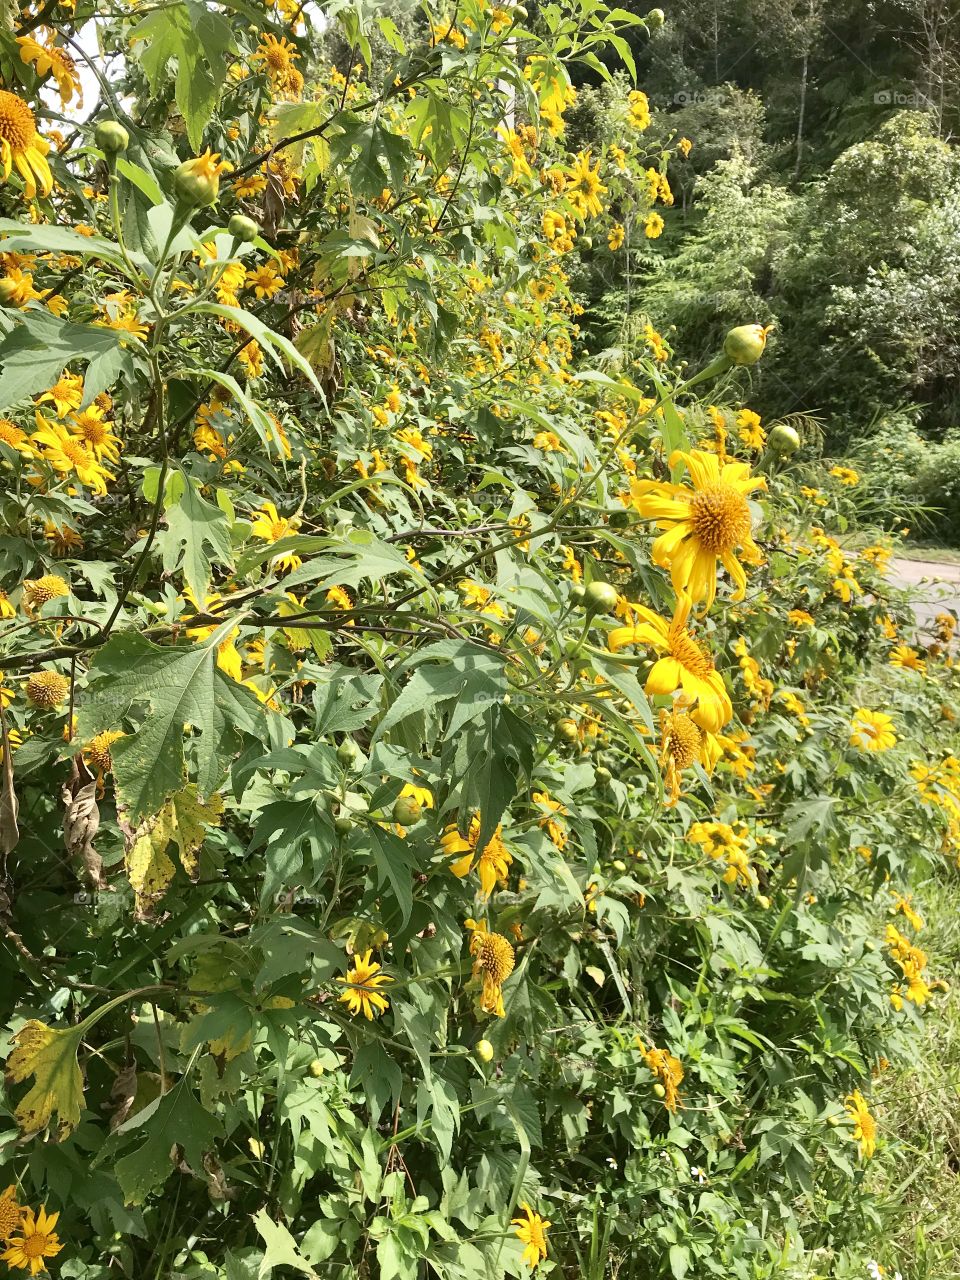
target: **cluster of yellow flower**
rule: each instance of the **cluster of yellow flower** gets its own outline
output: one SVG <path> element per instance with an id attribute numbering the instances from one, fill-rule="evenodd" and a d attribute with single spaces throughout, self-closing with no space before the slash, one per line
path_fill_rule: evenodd
<path id="1" fill-rule="evenodd" d="M 10 1185 L 0 1196 L 0 1246 L 4 1247 L 0 1257 L 9 1267 L 27 1271 L 33 1276 L 47 1270 L 46 1259 L 56 1257 L 63 1248 L 55 1231 L 59 1213 L 48 1215 L 43 1206 L 37 1212 L 18 1203 L 15 1185 Z"/>

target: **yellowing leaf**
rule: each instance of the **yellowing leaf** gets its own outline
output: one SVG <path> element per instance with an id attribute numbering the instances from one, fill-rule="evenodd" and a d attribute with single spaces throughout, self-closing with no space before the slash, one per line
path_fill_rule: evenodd
<path id="1" fill-rule="evenodd" d="M 77 1061 L 77 1052 L 86 1024 L 62 1030 L 54 1029 L 37 1020 L 29 1020 L 15 1035 L 16 1044 L 6 1061 L 6 1085 L 17 1084 L 34 1075 L 34 1083 L 15 1109 L 15 1120 L 26 1135 L 45 1129 L 55 1112 L 59 1117 L 57 1135 L 60 1140 L 68 1136 L 79 1121 L 83 1099 L 83 1080 Z"/>
<path id="2" fill-rule="evenodd" d="M 198 870 L 198 855 L 208 827 L 219 825 L 223 809 L 222 797 L 215 794 L 205 802 L 199 799 L 196 785 L 191 784 L 168 797 L 158 814 L 142 823 L 135 834 L 126 856 L 126 867 L 136 900 L 136 911 L 139 916 L 147 915 L 155 903 L 163 896 L 175 873 L 175 866 L 167 851 L 171 843 L 176 843 L 184 870 L 190 878 L 195 878 Z"/>

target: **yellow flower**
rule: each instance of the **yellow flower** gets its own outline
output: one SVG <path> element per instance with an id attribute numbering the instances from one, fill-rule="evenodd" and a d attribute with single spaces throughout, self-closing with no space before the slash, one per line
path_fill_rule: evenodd
<path id="1" fill-rule="evenodd" d="M 625 240 L 625 229 L 621 223 L 615 223 L 610 229 L 608 233 L 608 246 L 610 250 L 615 251 L 621 248 Z"/>
<path id="2" fill-rule="evenodd" d="M 532 801 L 546 811 L 538 822 L 539 827 L 546 831 L 550 839 L 557 849 L 561 851 L 565 848 L 569 836 L 564 825 L 556 820 L 556 815 L 566 815 L 568 811 L 560 802 L 551 798 L 548 791 L 532 791 Z"/>
<path id="3" fill-rule="evenodd" d="M 741 409 L 736 416 L 736 424 L 740 440 L 749 448 L 760 451 L 764 447 L 766 440 L 766 434 L 761 425 L 761 419 L 759 415 L 748 409 Z"/>
<path id="4" fill-rule="evenodd" d="M 539 1214 L 535 1213 L 525 1201 L 520 1204 L 524 1215 L 511 1220 L 511 1224 L 517 1227 L 516 1235 L 525 1246 L 522 1255 L 522 1261 L 533 1270 L 548 1254 L 546 1234 L 551 1222 L 542 1218 Z"/>
<path id="5" fill-rule="evenodd" d="M 258 299 L 270 299 L 284 287 L 285 281 L 272 264 L 264 264 L 253 269 L 246 271 L 244 281 L 246 287 L 254 289 L 255 295 Z"/>
<path id="6" fill-rule="evenodd" d="M 101 775 L 112 770 L 112 761 L 111 748 L 113 743 L 125 736 L 121 731 L 111 730 L 104 730 L 93 737 L 84 749 L 84 755 Z"/>
<path id="7" fill-rule="evenodd" d="M 25 431 L 9 420 L 4 418 L 0 418 L 0 444 L 6 445 L 27 457 L 33 456 L 34 450 Z"/>
<path id="8" fill-rule="evenodd" d="M 511 161 L 510 183 L 521 177 L 532 177 L 532 169 L 526 156 L 523 141 L 515 130 L 501 126 L 496 132 L 503 142 Z"/>
<path id="9" fill-rule="evenodd" d="M 679 1085 L 684 1077 L 682 1065 L 679 1060 L 664 1049 L 659 1049 L 653 1046 L 647 1049 L 638 1035 L 634 1040 L 643 1055 L 648 1067 L 664 1088 L 664 1107 L 673 1114 L 677 1111 L 678 1105 L 682 1105 L 679 1093 Z"/>
<path id="10" fill-rule="evenodd" d="M 23 308 L 28 302 L 39 299 L 44 295 L 34 287 L 32 274 L 15 266 L 10 266 L 4 279 L 7 284 L 13 286 L 9 293 L 8 304 Z"/>
<path id="11" fill-rule="evenodd" d="M 285 537 L 294 535 L 300 527 L 300 521 L 296 518 L 286 519 L 279 516 L 275 504 L 265 499 L 257 513 L 251 527 L 252 533 L 270 543 L 276 542 Z M 276 556 L 271 562 L 272 567 L 293 570 L 300 567 L 302 560 L 290 552 Z"/>
<path id="12" fill-rule="evenodd" d="M 788 610 L 787 619 L 794 627 L 815 627 L 815 619 L 806 611 L 799 609 Z"/>
<path id="13" fill-rule="evenodd" d="M 0 1241 L 6 1243 L 19 1227 L 24 1213 L 24 1207 L 19 1204 L 16 1198 L 16 1188 L 12 1183 L 0 1196 Z"/>
<path id="14" fill-rule="evenodd" d="M 640 132 L 646 131 L 651 122 L 651 116 L 648 97 L 640 89 L 629 92 L 628 99 L 627 117 L 629 125 Z"/>
<path id="15" fill-rule="evenodd" d="M 682 153 L 684 157 L 688 157 L 694 144 L 687 137 L 681 137 L 678 141 L 677 146 L 678 150 Z"/>
<path id="16" fill-rule="evenodd" d="M 7 1249 L 0 1256 L 9 1266 L 30 1271 L 32 1277 L 47 1269 L 44 1259 L 54 1257 L 63 1249 L 54 1230 L 60 1213 L 48 1215 L 42 1206 L 37 1216 L 31 1208 L 23 1210 L 23 1219 L 19 1229 L 20 1234 L 11 1238 Z"/>
<path id="17" fill-rule="evenodd" d="M 5 182 L 15 166 L 24 183 L 24 193 L 28 199 L 35 199 L 38 188 L 44 197 L 50 196 L 53 188 L 53 179 L 46 158 L 48 145 L 37 132 L 34 113 L 27 104 L 15 94 L 0 89 L 0 161 Z"/>
<path id="18" fill-rule="evenodd" d="M 71 102 L 75 92 L 78 98 L 77 107 L 82 106 L 83 99 L 81 82 L 74 61 L 66 51 L 55 45 L 44 46 L 31 36 L 17 37 L 17 43 L 20 47 L 20 59 L 25 64 L 34 63 L 38 77 L 42 78 L 52 71 L 62 102 L 66 105 Z"/>
<path id="19" fill-rule="evenodd" d="M 840 466 L 836 466 L 830 469 L 830 475 L 838 479 L 842 485 L 849 487 L 854 487 L 860 483 L 860 475 L 854 470 L 850 468 Z"/>
<path id="20" fill-rule="evenodd" d="M 240 633 L 238 627 L 234 627 L 218 645 L 216 660 L 217 667 L 235 681 L 242 682 L 242 659 L 234 644 Z M 184 596 L 198 613 L 219 612 L 218 607 L 223 604 L 223 597 L 218 593 L 207 596 L 202 605 L 198 602 L 188 587 L 184 592 Z M 220 623 L 216 622 L 208 625 L 197 625 L 186 629 L 187 637 L 197 643 L 202 643 L 212 635 Z M 225 620 L 227 614 L 221 613 L 221 620 Z"/>
<path id="21" fill-rule="evenodd" d="M 853 1140 L 858 1142 L 861 1158 L 868 1159 L 874 1155 L 876 1147 L 877 1124 L 869 1110 L 865 1099 L 859 1089 L 846 1096 L 845 1102 L 848 1114 L 854 1126 L 852 1136 Z"/>
<path id="22" fill-rule="evenodd" d="M 668 622 L 643 606 L 631 605 L 637 621 L 612 630 L 607 637 L 608 646 L 613 653 L 629 645 L 641 644 L 650 645 L 662 654 L 649 673 L 645 687 L 649 694 L 669 695 L 680 689 L 695 709 L 691 714 L 697 726 L 714 734 L 733 716 L 732 705 L 720 675 L 715 669 L 712 658 L 703 650 L 687 629 L 686 625 L 692 607 L 690 597 L 682 591 L 678 597 L 673 618 Z"/>
<path id="23" fill-rule="evenodd" d="M 466 838 L 461 836 L 456 825 L 452 824 L 447 827 L 440 842 L 444 854 L 455 859 L 450 869 L 459 878 L 465 878 L 475 867 L 480 881 L 480 897 L 488 900 L 498 882 L 505 885 L 512 858 L 502 841 L 502 828 L 499 824 L 490 839 L 478 856 L 477 845 L 481 825 L 479 815 L 472 815 Z"/>
<path id="24" fill-rule="evenodd" d="M 44 419 L 38 414 L 39 429 L 32 435 L 33 442 L 42 448 L 42 459 L 61 474 L 73 474 L 80 483 L 102 495 L 107 493 L 106 481 L 114 479 L 114 475 L 104 468 L 91 448 L 82 440 L 78 438 L 62 423 Z"/>
<path id="25" fill-rule="evenodd" d="M 267 34 L 262 36 L 257 50 L 249 60 L 253 63 L 257 63 L 262 66 L 274 91 L 289 97 L 298 97 L 303 88 L 303 76 L 294 64 L 300 57 L 295 47 L 283 37 L 279 39 L 272 35 Z"/>
<path id="26" fill-rule="evenodd" d="M 326 598 L 327 602 L 337 609 L 344 611 L 353 609 L 353 601 L 347 591 L 341 586 L 337 585 L 333 585 L 326 591 Z"/>
<path id="27" fill-rule="evenodd" d="M 65 371 L 54 385 L 35 399 L 34 404 L 38 406 L 43 403 L 48 402 L 53 403 L 56 414 L 60 418 L 65 418 L 70 411 L 78 410 L 82 402 L 83 396 L 83 377 Z"/>
<path id="28" fill-rule="evenodd" d="M 737 585 L 733 600 L 744 598 L 747 577 L 735 553 L 739 547 L 753 564 L 760 561 L 760 553 L 751 536 L 751 516 L 745 494 L 766 486 L 763 477 L 751 477 L 747 463 L 729 462 L 722 466 L 716 455 L 696 450 L 689 452 L 675 451 L 669 460 L 672 468 L 682 460 L 686 465 L 693 487 L 645 480 L 631 482 L 631 502 L 643 518 L 654 520 L 663 532 L 653 544 L 652 557 L 656 564 L 669 568 L 675 591 L 689 593 L 694 604 L 704 599 L 709 609 L 716 594 L 716 568 L 718 559 Z"/>
<path id="29" fill-rule="evenodd" d="M 362 956 L 354 956 L 354 963 L 344 976 L 339 977 L 336 981 L 346 984 L 348 989 L 339 996 L 339 1001 L 347 1004 L 351 1014 L 355 1016 L 362 1013 L 366 1019 L 372 1021 L 374 1016 L 389 1009 L 389 1000 L 378 991 L 383 985 L 395 980 L 381 972 L 381 965 L 371 961 L 372 950 L 368 949 Z"/>
<path id="30" fill-rule="evenodd" d="M 596 162 L 595 168 L 591 168 L 591 148 L 577 154 L 566 181 L 565 192 L 574 208 L 581 219 L 602 214 L 603 207 L 600 197 L 608 192 L 603 184 L 600 175 L 600 160 Z"/>
<path id="31" fill-rule="evenodd" d="M 710 772 L 722 753 L 722 747 L 713 734 L 704 734 L 686 711 L 687 701 L 681 694 L 670 711 L 662 710 L 660 714 L 660 763 L 664 773 L 667 792 L 666 806 L 671 807 L 677 803 L 681 794 L 682 772 L 700 762 Z"/>
<path id="32" fill-rule="evenodd" d="M 512 946 L 506 938 L 497 933 L 488 931 L 485 922 L 478 922 L 468 919 L 465 926 L 471 931 L 469 947 L 470 953 L 473 957 L 473 976 L 482 981 L 481 1007 L 482 1011 L 505 1017 L 502 988 L 503 984 L 512 972 L 515 964 L 515 954 Z"/>
<path id="33" fill-rule="evenodd" d="M 104 420 L 104 410 L 95 404 L 91 404 L 84 411 L 71 413 L 69 423 L 70 430 L 91 449 L 97 459 L 104 457 L 114 462 L 119 461 L 120 440 L 112 431 L 112 423 Z"/>
<path id="34" fill-rule="evenodd" d="M 850 745 L 861 751 L 878 752 L 890 749 L 896 744 L 897 738 L 893 728 L 893 720 L 889 715 L 858 707 L 851 722 Z"/>
<path id="35" fill-rule="evenodd" d="M 644 220 L 644 233 L 647 238 L 652 239 L 659 238 L 664 229 L 665 223 L 663 217 L 655 211 L 651 211 L 646 216 Z"/>
<path id="36" fill-rule="evenodd" d="M 917 651 L 905 644 L 901 643 L 892 650 L 889 658 L 890 666 L 904 670 L 911 670 L 923 675 L 926 671 L 926 664 Z"/>
<path id="37" fill-rule="evenodd" d="M 544 452 L 566 452 L 566 449 L 559 437 L 555 432 L 547 431 L 540 431 L 534 435 L 532 443 L 533 447 Z"/>

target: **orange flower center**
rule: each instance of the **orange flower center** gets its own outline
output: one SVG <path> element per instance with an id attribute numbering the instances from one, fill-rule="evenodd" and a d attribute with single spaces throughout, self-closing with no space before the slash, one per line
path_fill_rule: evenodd
<path id="1" fill-rule="evenodd" d="M 719 483 L 696 491 L 690 501 L 690 518 L 696 537 L 706 550 L 717 555 L 723 555 L 746 541 L 750 534 L 751 524 L 749 508 L 744 496 L 729 484 Z"/>
<path id="2" fill-rule="evenodd" d="M 63 440 L 62 451 L 64 455 L 75 469 L 89 466 L 92 461 L 89 451 L 85 443 L 77 440 Z"/>
<path id="3" fill-rule="evenodd" d="M 665 749 L 671 754 L 677 768 L 681 771 L 689 767 L 700 759 L 702 737 L 699 729 L 688 716 L 674 713 L 667 722 L 664 743 Z"/>
<path id="4" fill-rule="evenodd" d="M 77 417 L 77 425 L 82 432 L 85 441 L 90 445 L 101 446 L 108 442 L 109 432 L 108 424 L 90 416 Z"/>
<path id="5" fill-rule="evenodd" d="M 28 1258 L 43 1258 L 50 1236 L 46 1233 L 36 1232 L 25 1237 L 20 1247 L 21 1252 Z"/>
<path id="6" fill-rule="evenodd" d="M 714 671 L 714 664 L 711 658 L 703 652 L 697 643 L 685 628 L 671 629 L 669 635 L 669 651 L 671 656 L 678 661 L 683 668 L 695 676 L 706 680 Z"/>
<path id="7" fill-rule="evenodd" d="M 7 143 L 13 152 L 23 152 L 33 144 L 36 134 L 35 116 L 29 106 L 15 94 L 0 90 L 0 141 Z"/>

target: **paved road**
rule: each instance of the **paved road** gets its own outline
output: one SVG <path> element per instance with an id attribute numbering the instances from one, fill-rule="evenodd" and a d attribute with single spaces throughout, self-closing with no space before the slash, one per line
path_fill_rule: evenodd
<path id="1" fill-rule="evenodd" d="M 914 594 L 913 603 L 921 628 L 926 629 L 939 611 L 952 609 L 960 615 L 960 564 L 939 562 L 907 560 L 895 558 L 890 561 L 887 575 L 893 584 L 902 588 L 911 588 Z"/>

